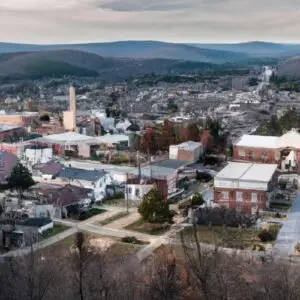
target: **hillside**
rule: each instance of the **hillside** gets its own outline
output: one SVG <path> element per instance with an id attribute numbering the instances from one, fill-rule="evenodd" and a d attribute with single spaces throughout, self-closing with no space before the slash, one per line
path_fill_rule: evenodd
<path id="1" fill-rule="evenodd" d="M 6 53 L 0 54 L 0 77 L 9 78 L 34 78 L 49 77 L 53 76 L 57 77 L 66 75 L 83 76 L 96 76 L 104 79 L 108 81 L 116 81 L 151 73 L 162 74 L 166 74 L 190 72 L 199 72 L 217 68 L 218 65 L 208 64 L 210 63 L 182 61 L 162 59 L 137 59 L 105 58 L 95 54 L 72 50 L 55 50 L 51 51 L 24 52 L 14 53 Z M 221 64 L 218 68 L 222 68 Z"/>
<path id="2" fill-rule="evenodd" d="M 120 42 L 102 43 L 84 44 L 48 45 L 33 45 L 4 43 L 0 43 L 0 53 L 17 52 L 60 50 L 75 50 L 93 53 L 104 57 L 125 58 L 132 58 L 151 59 L 158 58 L 165 59 L 184 60 L 205 62 L 214 63 L 220 63 L 235 62 L 247 59 L 248 55 L 243 53 L 239 53 L 228 51 L 209 49 L 203 49 L 191 45 L 168 43 L 153 41 L 122 41 Z"/>
<path id="3" fill-rule="evenodd" d="M 285 56 L 300 55 L 300 45 L 294 44 L 283 44 L 266 42 L 254 41 L 252 42 L 239 43 L 227 44 L 190 44 L 193 46 L 198 47 L 202 49 L 212 49 L 222 51 L 229 51 L 238 53 L 242 53 L 257 57 L 261 57 L 265 56 L 272 57 L 278 57 Z"/>
<path id="4" fill-rule="evenodd" d="M 281 61 L 279 65 L 278 63 L 278 68 L 277 75 L 280 77 L 284 76 L 290 78 L 296 79 L 300 79 L 300 57 L 298 56 L 294 57 L 292 57 Z"/>

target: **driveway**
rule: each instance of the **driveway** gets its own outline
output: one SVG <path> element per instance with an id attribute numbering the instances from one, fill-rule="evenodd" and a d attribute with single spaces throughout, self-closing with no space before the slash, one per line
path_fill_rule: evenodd
<path id="1" fill-rule="evenodd" d="M 300 192 L 297 192 L 295 201 L 294 202 L 286 220 L 283 222 L 283 226 L 278 234 L 277 239 L 275 245 L 273 249 L 275 255 L 279 255 L 281 257 L 288 257 L 294 250 L 295 245 L 300 241 Z"/>

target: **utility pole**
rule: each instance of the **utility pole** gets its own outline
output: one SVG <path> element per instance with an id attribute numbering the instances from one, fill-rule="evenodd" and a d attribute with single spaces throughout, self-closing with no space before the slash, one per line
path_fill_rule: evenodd
<path id="1" fill-rule="evenodd" d="M 125 186 L 126 191 L 125 189 L 126 195 L 126 202 L 127 214 L 129 214 L 129 204 L 128 193 L 129 195 L 128 190 L 128 173 L 126 173 L 126 188 Z"/>

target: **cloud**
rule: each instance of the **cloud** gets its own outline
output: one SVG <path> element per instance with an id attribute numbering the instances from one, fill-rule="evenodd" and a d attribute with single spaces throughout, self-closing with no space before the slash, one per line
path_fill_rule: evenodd
<path id="1" fill-rule="evenodd" d="M 299 41 L 298 33 L 300 29 L 300 12 L 298 8 L 298 0 L 206 0 L 69 0 L 0 0 L 0 41 L 7 41 L 41 43 L 90 42 L 120 40 L 161 40 L 179 42 L 217 42 L 255 40 L 284 41 Z"/>
<path id="2" fill-rule="evenodd" d="M 98 7 L 106 9 L 109 9 L 117 11 L 169 11 L 181 9 L 185 9 L 193 6 L 196 1 L 184 0 L 166 0 L 162 1 L 156 0 L 149 1 L 145 0 L 130 0 L 126 1 L 118 0 L 110 0 L 112 1 L 106 0 L 108 1 L 100 1 L 103 2 L 99 4 Z"/>

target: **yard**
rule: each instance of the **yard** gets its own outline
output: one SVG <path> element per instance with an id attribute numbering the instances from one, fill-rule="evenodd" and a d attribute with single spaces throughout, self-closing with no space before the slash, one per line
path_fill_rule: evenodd
<path id="1" fill-rule="evenodd" d="M 83 212 L 79 215 L 74 215 L 73 214 L 72 219 L 83 221 L 84 221 L 90 218 L 103 213 L 107 211 L 106 210 L 98 208 L 91 208 L 90 210 Z"/>
<path id="2" fill-rule="evenodd" d="M 131 255 L 135 253 L 145 246 L 145 242 L 141 245 L 122 242 L 122 240 L 120 239 L 96 234 L 86 233 L 86 237 L 91 247 L 107 253 L 110 256 L 116 257 L 121 256 Z M 52 245 L 41 250 L 44 256 L 51 255 L 54 253 L 65 254 L 65 255 L 69 253 L 71 249 L 75 242 L 76 235 L 74 234 L 65 239 L 58 242 Z"/>
<path id="3" fill-rule="evenodd" d="M 61 233 L 66 230 L 70 228 L 66 225 L 59 223 L 55 223 L 53 227 L 53 228 L 43 232 L 42 237 L 46 239 L 49 238 L 50 238 L 60 233 Z"/>
<path id="4" fill-rule="evenodd" d="M 169 224 L 163 224 L 149 223 L 140 218 L 140 219 L 133 223 L 125 227 L 125 229 L 126 229 L 152 235 L 162 235 L 168 231 L 170 229 L 171 225 Z"/>
<path id="5" fill-rule="evenodd" d="M 114 215 L 102 221 L 96 223 L 102 226 L 104 226 L 111 223 L 128 215 L 129 214 L 125 211 L 123 212 L 121 212 Z"/>
<path id="6" fill-rule="evenodd" d="M 217 245 L 221 247 L 239 249 L 252 249 L 257 245 L 262 245 L 264 248 L 272 246 L 272 242 L 262 242 L 258 235 L 259 235 L 260 231 L 259 230 L 236 228 L 231 228 L 220 226 L 209 227 L 207 226 L 197 226 L 197 236 L 200 242 L 206 244 L 213 244 Z M 194 241 L 193 232 L 193 228 L 185 229 L 184 236 L 185 240 L 190 241 Z M 279 225 L 272 225 L 275 230 L 278 231 L 280 227 Z"/>

